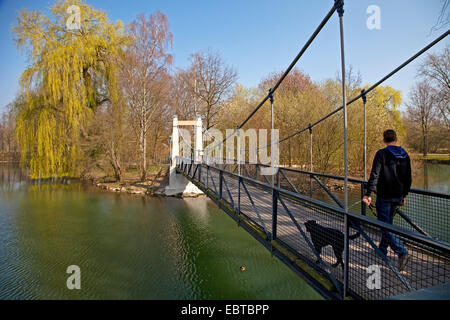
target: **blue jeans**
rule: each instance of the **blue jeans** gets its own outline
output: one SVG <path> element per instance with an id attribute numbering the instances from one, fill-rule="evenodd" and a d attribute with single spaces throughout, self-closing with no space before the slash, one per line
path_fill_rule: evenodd
<path id="1" fill-rule="evenodd" d="M 401 202 L 403 198 L 383 198 L 377 197 L 376 202 L 376 209 L 378 217 L 378 220 L 392 225 L 396 209 Z M 383 230 L 381 240 L 379 245 L 379 249 L 386 255 L 388 246 L 398 255 L 404 255 L 408 253 L 408 252 L 400 240 L 396 235 L 389 232 Z"/>

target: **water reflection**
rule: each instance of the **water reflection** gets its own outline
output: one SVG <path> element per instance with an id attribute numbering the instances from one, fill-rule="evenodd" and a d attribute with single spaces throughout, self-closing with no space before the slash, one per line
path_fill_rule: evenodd
<path id="1" fill-rule="evenodd" d="M 17 191 L 26 184 L 27 176 L 26 172 L 14 164 L 0 164 L 0 192 L 10 192 Z"/>
<path id="2" fill-rule="evenodd" d="M 450 192 L 450 165 L 441 164 L 437 164 L 418 162 L 420 163 L 415 163 L 415 167 L 413 173 L 413 187 L 437 192 L 449 194 Z"/>
<path id="3" fill-rule="evenodd" d="M 206 198 L 190 200 L 155 198 L 109 193 L 73 181 L 69 184 L 28 182 L 20 168 L 9 166 L 0 166 L 1 185 L 0 202 L 0 299 L 207 299 L 318 299 L 318 294 L 277 259 L 273 259 L 265 249 Z M 80 266 L 82 274 L 82 290 L 68 290 L 65 285 L 67 280 L 66 267 L 73 264 Z M 245 263 L 248 272 L 240 272 L 239 267 Z"/>
<path id="4" fill-rule="evenodd" d="M 184 200 L 176 199 L 152 198 L 104 192 L 76 181 L 67 180 L 65 184 L 39 181 L 28 182 L 25 174 L 19 167 L 0 164 L 0 299 L 34 298 L 69 299 L 128 299 L 315 299 L 320 297 L 310 287 L 276 259 L 272 258 L 266 250 L 212 203 L 204 198 Z M 426 165 L 414 174 L 414 186 L 449 193 L 449 167 L 442 165 Z M 67 265 L 78 264 L 82 271 L 82 291 L 70 291 L 65 287 Z M 360 194 L 350 194 L 350 203 L 360 200 Z M 239 272 L 240 265 L 246 265 L 248 272 Z"/>

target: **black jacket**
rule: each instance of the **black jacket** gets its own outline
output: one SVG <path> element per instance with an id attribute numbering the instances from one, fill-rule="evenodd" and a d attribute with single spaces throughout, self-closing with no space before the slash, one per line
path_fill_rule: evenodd
<path id="1" fill-rule="evenodd" d="M 376 191 L 378 197 L 385 198 L 404 198 L 410 190 L 412 181 L 411 174 L 411 165 L 409 156 L 403 148 L 398 146 L 388 146 L 387 148 L 381 149 L 376 153 L 367 187 L 366 196 L 370 196 L 372 192 Z"/>

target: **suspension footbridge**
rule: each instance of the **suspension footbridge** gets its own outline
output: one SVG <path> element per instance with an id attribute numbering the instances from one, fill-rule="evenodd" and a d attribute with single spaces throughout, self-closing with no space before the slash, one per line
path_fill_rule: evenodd
<path id="1" fill-rule="evenodd" d="M 343 30 L 343 1 L 336 0 L 333 6 L 276 84 L 241 124 L 228 136 L 204 150 L 203 146 L 201 117 L 194 121 L 174 121 L 172 141 L 171 187 L 177 189 L 181 175 L 199 192 L 203 192 L 282 261 L 296 272 L 327 299 L 383 299 L 431 288 L 448 285 L 450 281 L 450 195 L 416 189 L 410 190 L 406 205 L 398 209 L 393 225 L 378 221 L 375 215 L 360 200 L 367 186 L 365 179 L 355 179 L 348 176 L 347 106 L 359 100 L 363 100 L 364 112 L 366 107 L 366 95 L 449 35 L 448 30 L 373 85 L 348 101 L 346 97 L 344 37 Z M 264 148 L 279 144 L 301 134 L 308 134 L 312 137 L 314 127 L 341 112 L 343 116 L 344 176 L 336 176 L 313 171 L 312 150 L 314 146 L 311 137 L 310 142 L 311 163 L 309 171 L 283 167 L 272 160 L 271 165 L 246 162 L 240 140 L 241 130 L 262 106 L 269 102 L 272 109 L 272 130 L 273 118 L 274 93 L 336 11 L 339 18 L 341 53 L 342 106 L 305 127 L 277 141 L 273 141 Z M 377 248 L 383 232 L 389 232 L 401 238 L 412 257 L 404 270 L 398 268 L 398 257 L 390 250 L 386 256 Z M 221 159 L 214 150 L 221 150 L 228 139 L 237 139 L 236 159 Z M 195 142 L 194 146 L 179 133 L 179 125 L 195 125 Z M 191 156 L 180 156 L 180 147 L 183 143 L 185 149 L 193 151 Z M 364 150 L 366 150 L 366 123 L 364 119 Z M 272 175 L 261 174 L 264 169 L 271 169 Z M 320 229 L 308 228 L 312 223 Z M 366 173 L 366 155 L 364 155 L 364 165 Z M 331 185 L 340 187 L 331 189 Z"/>

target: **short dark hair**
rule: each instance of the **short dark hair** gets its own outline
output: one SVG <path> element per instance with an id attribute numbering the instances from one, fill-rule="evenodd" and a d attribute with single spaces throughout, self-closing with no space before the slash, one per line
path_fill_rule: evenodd
<path id="1" fill-rule="evenodd" d="M 391 129 L 384 131 L 383 135 L 384 141 L 384 142 L 389 143 L 393 142 L 397 140 L 397 135 L 395 131 Z"/>

